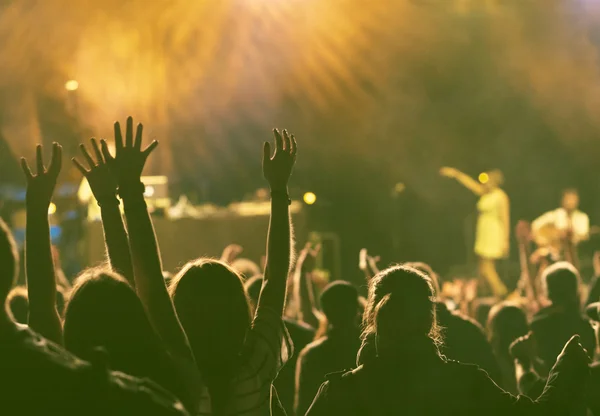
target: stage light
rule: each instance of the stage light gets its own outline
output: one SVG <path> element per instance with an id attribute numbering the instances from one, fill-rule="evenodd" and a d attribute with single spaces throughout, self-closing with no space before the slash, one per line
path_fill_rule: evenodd
<path id="1" fill-rule="evenodd" d="M 78 81 L 74 80 L 70 80 L 65 83 L 65 88 L 69 91 L 74 91 L 78 89 L 79 85 Z"/>
<path id="2" fill-rule="evenodd" d="M 56 205 L 54 203 L 50 203 L 48 210 L 48 214 L 51 215 L 55 214 L 56 212 Z"/>
<path id="3" fill-rule="evenodd" d="M 478 178 L 480 183 L 482 184 L 486 184 L 489 180 L 489 175 L 486 173 L 484 172 L 480 174 Z"/>
<path id="4" fill-rule="evenodd" d="M 316 201 L 317 197 L 316 196 L 313 192 L 306 192 L 303 197 L 304 202 L 308 205 L 313 205 Z"/>
<path id="5" fill-rule="evenodd" d="M 148 198 L 152 197 L 155 193 L 155 188 L 152 186 L 146 186 L 145 189 L 144 196 Z"/>

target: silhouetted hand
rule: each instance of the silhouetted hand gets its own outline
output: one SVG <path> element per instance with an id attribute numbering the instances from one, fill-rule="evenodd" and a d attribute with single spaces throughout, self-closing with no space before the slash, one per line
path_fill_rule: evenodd
<path id="1" fill-rule="evenodd" d="M 298 262 L 297 264 L 301 266 L 303 271 L 311 271 L 315 269 L 316 263 L 316 258 L 320 251 L 322 246 L 318 244 L 313 248 L 311 243 L 309 241 L 305 246 L 300 252 L 298 256 Z"/>
<path id="2" fill-rule="evenodd" d="M 287 130 L 283 130 L 283 137 L 277 129 L 274 129 L 275 143 L 275 152 L 271 157 L 271 147 L 269 142 L 265 142 L 263 148 L 263 172 L 265 179 L 269 182 L 271 190 L 282 191 L 286 191 L 288 183 L 296 158 L 296 140 L 294 136 L 288 134 Z"/>
<path id="3" fill-rule="evenodd" d="M 40 209 L 47 213 L 62 165 L 62 147 L 57 143 L 53 143 L 51 161 L 47 170 L 45 170 L 42 153 L 42 146 L 38 145 L 36 149 L 36 164 L 37 168 L 36 175 L 33 175 L 29 166 L 25 158 L 21 158 L 21 165 L 27 180 L 27 190 L 26 199 L 27 209 Z"/>
<path id="4" fill-rule="evenodd" d="M 102 152 L 105 161 L 117 179 L 119 187 L 130 185 L 134 185 L 140 182 L 140 178 L 146 161 L 151 152 L 155 149 L 158 144 L 156 140 L 151 143 L 143 150 L 141 149 L 143 125 L 138 123 L 134 139 L 133 134 L 133 122 L 132 117 L 128 117 L 127 122 L 125 140 L 124 144 L 119 121 L 114 124 L 116 155 L 113 157 L 110 153 L 108 146 L 105 140 L 101 140 Z"/>
<path id="5" fill-rule="evenodd" d="M 368 271 L 368 259 L 367 261 L 368 256 L 368 252 L 366 248 L 362 248 L 359 253 L 359 269 L 364 272 Z"/>
<path id="6" fill-rule="evenodd" d="M 104 200 L 116 198 L 117 188 L 117 181 L 114 175 L 109 168 L 104 158 L 96 140 L 92 138 L 91 143 L 96 159 L 96 161 L 91 157 L 84 144 L 80 144 L 80 149 L 89 168 L 85 168 L 75 157 L 71 160 L 77 168 L 87 180 L 96 200 L 101 204 Z"/>
<path id="7" fill-rule="evenodd" d="M 221 261 L 231 264 L 243 251 L 243 247 L 239 245 L 235 244 L 229 244 L 223 251 L 221 257 Z"/>

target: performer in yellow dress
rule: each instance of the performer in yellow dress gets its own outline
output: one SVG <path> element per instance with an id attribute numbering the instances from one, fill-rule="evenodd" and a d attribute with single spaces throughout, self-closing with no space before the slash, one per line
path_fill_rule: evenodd
<path id="1" fill-rule="evenodd" d="M 478 215 L 475 246 L 474 250 L 479 259 L 479 274 L 490 287 L 495 296 L 502 297 L 507 294 L 507 289 L 498 274 L 496 267 L 497 260 L 508 256 L 509 250 L 510 226 L 510 210 L 509 199 L 505 192 L 500 188 L 503 182 L 503 175 L 498 169 L 487 173 L 485 184 L 480 182 L 454 168 L 445 167 L 439 172 L 444 176 L 455 179 L 460 183 L 480 197 L 477 207 Z"/>

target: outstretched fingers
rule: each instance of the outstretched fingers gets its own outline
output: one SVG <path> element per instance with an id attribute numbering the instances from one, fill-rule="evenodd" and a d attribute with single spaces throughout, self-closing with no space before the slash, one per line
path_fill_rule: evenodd
<path id="1" fill-rule="evenodd" d="M 43 174 L 45 171 L 43 161 L 42 146 L 37 144 L 36 149 L 36 157 L 37 175 Z"/>
<path id="2" fill-rule="evenodd" d="M 291 141 L 290 136 L 286 128 L 283 131 L 284 147 L 283 151 L 284 150 L 288 152 L 290 151 L 291 147 Z"/>
<path id="3" fill-rule="evenodd" d="M 159 143 L 159 142 L 155 140 L 147 146 L 142 152 L 146 159 L 158 145 Z"/>
<path id="4" fill-rule="evenodd" d="M 24 157 L 20 159 L 21 165 L 21 167 L 28 181 L 34 178 L 31 170 L 25 158 Z"/>
<path id="5" fill-rule="evenodd" d="M 95 138 L 91 138 L 91 144 L 97 160 L 97 164 L 100 165 L 105 163 L 102 153 L 98 144 L 98 143 Z"/>
<path id="6" fill-rule="evenodd" d="M 123 139 L 120 124 L 118 121 L 114 123 L 114 127 L 115 145 L 116 151 L 119 152 L 123 147 Z"/>
<path id="7" fill-rule="evenodd" d="M 104 158 L 104 159 L 108 164 L 108 162 L 113 160 L 114 159 L 109 150 L 106 140 L 102 139 L 101 138 L 101 142 L 100 142 L 102 154 Z"/>
<path id="8" fill-rule="evenodd" d="M 294 135 L 291 135 L 291 145 L 290 154 L 294 157 L 296 156 L 297 148 L 297 144 L 296 139 Z"/>
<path id="9" fill-rule="evenodd" d="M 271 160 L 271 146 L 269 142 L 264 142 L 263 147 L 263 163 L 264 163 Z"/>
<path id="10" fill-rule="evenodd" d="M 90 155 L 86 148 L 84 144 L 80 144 L 79 148 L 84 158 L 87 162 L 90 169 L 91 169 L 96 166 L 96 164 Z"/>
<path id="11" fill-rule="evenodd" d="M 143 126 L 140 122 L 137 126 L 135 139 L 134 143 L 134 147 L 138 150 L 141 150 L 142 136 L 143 130 Z"/>
<path id="12" fill-rule="evenodd" d="M 83 176 L 87 176 L 88 172 L 89 173 L 87 169 L 75 158 L 73 158 L 71 159 L 76 168 L 78 169 Z"/>
<path id="13" fill-rule="evenodd" d="M 274 129 L 273 131 L 275 139 L 276 151 L 275 149 L 276 152 L 281 151 L 283 151 L 283 139 L 278 129 Z"/>
<path id="14" fill-rule="evenodd" d="M 125 145 L 128 149 L 129 148 L 133 147 L 133 120 L 131 116 L 127 118 L 126 125 L 126 137 Z"/>
<path id="15" fill-rule="evenodd" d="M 48 172 L 54 176 L 58 176 L 62 166 L 62 146 L 55 142 L 53 145 L 52 152 L 51 161 L 48 167 Z"/>

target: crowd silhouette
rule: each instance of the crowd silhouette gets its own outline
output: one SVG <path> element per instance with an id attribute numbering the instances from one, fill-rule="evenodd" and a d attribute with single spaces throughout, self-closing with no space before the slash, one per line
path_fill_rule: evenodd
<path id="1" fill-rule="evenodd" d="M 472 282 L 443 282 L 428 264 L 414 262 L 378 270 L 378 258 L 362 250 L 359 264 L 368 285 L 368 297 L 362 298 L 359 287 L 341 280 L 319 288 L 314 277 L 315 259 L 321 247 L 307 244 L 296 256 L 288 184 L 296 159 L 297 142 L 289 132 L 274 130 L 274 147 L 267 141 L 263 149 L 263 173 L 271 191 L 271 212 L 264 267 L 236 267 L 234 259 L 242 248 L 228 246 L 221 259 L 193 258 L 173 276 L 163 270 L 160 251 L 144 196 L 141 176 L 146 161 L 159 143 L 143 146 L 143 125 L 134 126 L 130 116 L 123 131 L 118 121 L 114 127 L 115 154 L 105 140 L 92 139 L 73 163 L 89 183 L 101 211 L 106 248 L 106 264 L 84 269 L 72 283 L 64 279 L 51 243 L 48 211 L 62 166 L 62 147 L 55 142 L 49 164 L 44 163 L 42 146 L 37 147 L 33 169 L 24 158 L 21 163 L 27 180 L 27 221 L 25 250 L 26 286 L 16 286 L 19 262 L 17 248 L 7 224 L 0 222 L 0 295 L 7 305 L 0 311 L 0 367 L 3 379 L 2 414 L 17 415 L 335 415 L 571 415 L 600 414 L 600 363 L 592 362 L 597 352 L 600 312 L 597 280 L 593 280 L 586 303 L 578 269 L 570 263 L 559 262 L 538 271 L 544 292 L 535 300 L 525 296 L 506 301 L 492 261 L 479 265 L 498 295 L 485 309 Z M 446 169 L 446 175 L 461 178 L 460 172 Z M 251 277 L 246 270 L 260 271 Z"/>

